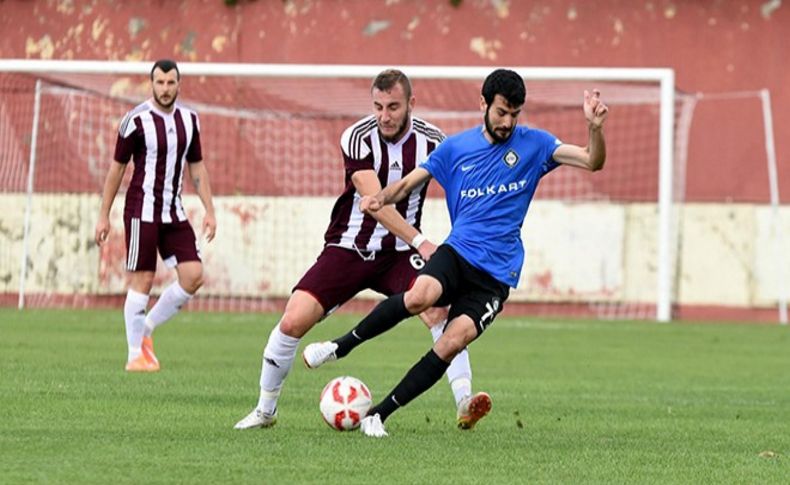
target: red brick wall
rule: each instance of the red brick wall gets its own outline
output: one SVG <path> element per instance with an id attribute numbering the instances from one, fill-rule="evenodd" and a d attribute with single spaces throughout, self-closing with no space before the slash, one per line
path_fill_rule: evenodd
<path id="1" fill-rule="evenodd" d="M 684 91 L 712 93 L 766 88 L 771 89 L 782 194 L 790 198 L 790 170 L 786 169 L 790 155 L 790 61 L 790 6 L 769 0 L 718 1 L 668 0 L 633 1 L 601 0 L 594 2 L 574 0 L 463 0 L 457 8 L 448 0 L 239 0 L 236 6 L 228 8 L 223 0 L 109 2 L 105 1 L 0 1 L 0 58 L 23 58 L 150 60 L 163 56 L 188 61 L 318 63 L 485 65 L 667 67 L 675 68 L 678 87 Z M 758 101 L 739 101 L 710 101 L 699 104 L 694 120 L 689 157 L 687 199 L 707 201 L 765 201 L 769 195 Z"/>

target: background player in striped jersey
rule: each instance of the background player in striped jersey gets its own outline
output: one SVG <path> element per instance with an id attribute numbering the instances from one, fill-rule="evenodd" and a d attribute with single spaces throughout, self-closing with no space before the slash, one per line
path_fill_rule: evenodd
<path id="1" fill-rule="evenodd" d="M 345 169 L 345 187 L 335 204 L 325 236 L 325 247 L 316 262 L 296 285 L 279 322 L 271 332 L 263 353 L 258 404 L 249 414 L 235 425 L 236 430 L 272 426 L 277 420 L 277 402 L 284 382 L 292 366 L 300 339 L 316 324 L 363 289 L 372 289 L 387 296 L 404 291 L 412 284 L 424 262 L 420 256 L 429 257 L 436 247 L 419 232 L 421 215 L 428 184 L 415 186 L 401 203 L 372 215 L 361 213 L 358 203 L 363 196 L 375 194 L 385 185 L 401 179 L 416 168 L 445 137 L 440 130 L 426 122 L 411 115 L 415 102 L 409 79 L 400 71 L 392 69 L 381 72 L 373 81 L 371 89 L 374 113 L 353 124 L 342 134 L 341 143 Z M 473 426 L 465 414 L 465 403 L 471 399 L 471 372 L 467 351 L 461 351 L 446 371 L 459 409 L 459 427 L 466 428 Z M 420 316 L 432 330 L 435 339 L 440 337 L 447 310 L 437 307 Z M 304 360 L 306 365 L 314 358 L 305 349 Z"/>
<path id="2" fill-rule="evenodd" d="M 158 60 L 151 69 L 152 98 L 127 113 L 120 125 L 114 157 L 104 185 L 102 203 L 95 231 L 95 240 L 99 246 L 105 243 L 110 230 L 109 214 L 130 159 L 134 160 L 134 171 L 126 194 L 124 221 L 127 252 L 128 289 L 124 311 L 128 347 L 127 372 L 153 372 L 161 368 L 153 350 L 152 333 L 154 329 L 174 316 L 184 304 L 188 302 L 203 283 L 203 269 L 195 234 L 187 218 L 181 202 L 181 193 L 184 168 L 188 168 L 190 178 L 205 209 L 202 227 L 204 235 L 209 242 L 215 237 L 216 222 L 208 173 L 202 158 L 198 114 L 176 102 L 179 93 L 180 75 L 176 62 L 169 60 Z M 157 249 L 167 266 L 176 268 L 178 279 L 167 287 L 149 313 L 145 314 L 156 268 Z"/>
<path id="3" fill-rule="evenodd" d="M 419 167 L 402 179 L 393 183 L 374 196 L 363 198 L 360 203 L 361 210 L 374 213 L 398 202 L 416 186 L 422 186 L 433 176 L 444 189 L 452 226 L 450 235 L 432 256 L 411 288 L 382 302 L 350 332 L 332 342 L 332 359 L 315 360 L 313 366 L 344 356 L 363 341 L 374 337 L 395 326 L 402 320 L 436 304 L 450 304 L 448 323 L 443 334 L 423 358 L 411 368 L 392 392 L 371 409 L 359 426 L 364 435 L 375 437 L 388 436 L 382 423 L 398 408 L 407 404 L 437 382 L 455 355 L 482 334 L 493 322 L 509 295 L 509 288 L 517 286 L 524 259 L 521 229 L 529 206 L 541 177 L 563 164 L 593 171 L 602 169 L 607 155 L 602 126 L 609 112 L 598 91 L 584 92 L 583 110 L 589 134 L 588 145 L 584 147 L 563 143 L 548 132 L 516 124 L 527 96 L 523 78 L 513 71 L 498 68 L 483 83 L 480 105 L 484 113 L 483 124 L 450 137 Z M 331 344 L 313 344 L 325 348 Z"/>

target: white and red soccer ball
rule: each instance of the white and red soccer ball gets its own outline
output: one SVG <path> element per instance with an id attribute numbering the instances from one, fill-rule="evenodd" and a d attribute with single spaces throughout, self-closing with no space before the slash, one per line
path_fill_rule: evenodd
<path id="1" fill-rule="evenodd" d="M 341 431 L 356 429 L 372 405 L 372 399 L 371 394 L 366 385 L 358 379 L 350 376 L 342 376 L 331 380 L 323 389 L 320 399 L 320 411 L 326 423 L 334 429 Z"/>

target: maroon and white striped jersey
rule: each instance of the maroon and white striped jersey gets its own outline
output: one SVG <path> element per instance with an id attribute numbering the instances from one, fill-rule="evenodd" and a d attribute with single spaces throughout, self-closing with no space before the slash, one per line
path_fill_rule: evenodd
<path id="1" fill-rule="evenodd" d="M 397 250 L 402 251 L 409 249 L 409 244 L 399 239 L 369 215 L 362 213 L 359 208 L 360 195 L 352 182 L 352 175 L 359 170 L 375 170 L 382 187 L 401 179 L 421 164 L 446 136 L 438 128 L 416 117 L 412 117 L 409 130 L 397 143 L 388 143 L 380 137 L 375 116 L 371 115 L 358 121 L 345 130 L 341 137 L 341 145 L 345 168 L 345 189 L 336 202 L 332 211 L 330 224 L 325 234 L 325 244 L 363 251 Z M 427 190 L 427 183 L 417 187 L 405 198 L 394 206 L 407 222 L 419 230 L 423 205 Z"/>
<path id="2" fill-rule="evenodd" d="M 126 196 L 125 213 L 144 222 L 169 223 L 187 220 L 180 198 L 185 162 L 194 163 L 202 160 L 198 118 L 197 113 L 176 103 L 171 113 L 162 112 L 149 99 L 127 113 L 120 124 L 114 158 L 118 162 L 126 164 L 133 157 L 134 170 Z"/>

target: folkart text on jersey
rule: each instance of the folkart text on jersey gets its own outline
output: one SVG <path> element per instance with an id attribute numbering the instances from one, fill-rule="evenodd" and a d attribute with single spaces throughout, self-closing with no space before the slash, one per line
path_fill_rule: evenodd
<path id="1" fill-rule="evenodd" d="M 479 187 L 467 189 L 462 189 L 460 192 L 462 200 L 464 198 L 472 199 L 519 191 L 524 189 L 527 185 L 527 181 L 524 179 L 516 182 L 511 182 L 507 184 L 495 184 L 484 187 Z"/>

